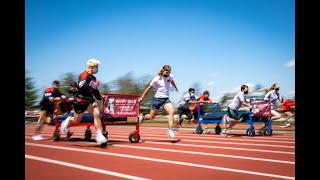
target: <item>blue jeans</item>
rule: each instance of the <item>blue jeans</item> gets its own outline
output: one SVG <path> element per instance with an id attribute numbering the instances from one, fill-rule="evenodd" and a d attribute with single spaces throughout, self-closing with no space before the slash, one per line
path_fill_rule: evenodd
<path id="1" fill-rule="evenodd" d="M 165 104 L 170 103 L 172 102 L 168 99 L 170 98 L 154 98 L 152 102 L 151 109 L 154 110 L 159 110 L 162 105 L 164 107 Z"/>

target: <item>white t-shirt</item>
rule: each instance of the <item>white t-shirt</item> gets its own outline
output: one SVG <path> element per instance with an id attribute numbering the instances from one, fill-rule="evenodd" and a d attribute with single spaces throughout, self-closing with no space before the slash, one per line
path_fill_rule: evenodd
<path id="1" fill-rule="evenodd" d="M 195 101 L 198 97 L 196 95 L 192 94 L 191 95 L 188 91 L 188 93 L 186 93 L 183 97 L 182 101 L 178 104 L 178 107 L 184 109 L 189 109 L 189 103 L 188 103 L 191 99 L 191 101 Z"/>
<path id="2" fill-rule="evenodd" d="M 281 98 L 279 92 L 274 91 L 276 90 L 272 90 L 268 92 L 265 96 L 264 100 L 271 102 L 272 107 L 270 108 L 275 109 L 277 100 L 279 100 L 281 103 Z"/>
<path id="3" fill-rule="evenodd" d="M 237 94 L 233 99 L 230 105 L 228 106 L 231 108 L 235 110 L 237 110 L 242 106 L 242 102 L 247 100 L 246 99 L 246 98 L 243 91 L 242 91 L 238 93 Z"/>
<path id="4" fill-rule="evenodd" d="M 153 88 L 157 89 L 154 97 L 159 98 L 165 98 L 169 97 L 169 90 L 171 82 L 173 79 L 173 75 L 171 74 L 167 77 L 159 76 L 159 75 L 154 78 L 153 79 L 150 84 Z"/>

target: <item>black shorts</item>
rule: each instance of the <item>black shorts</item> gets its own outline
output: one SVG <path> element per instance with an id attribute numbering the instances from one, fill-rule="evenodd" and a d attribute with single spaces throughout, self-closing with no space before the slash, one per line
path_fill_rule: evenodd
<path id="1" fill-rule="evenodd" d="M 184 113 L 186 115 L 191 114 L 191 110 L 189 108 L 187 109 L 182 108 L 178 108 L 179 117 L 181 118 L 181 117 Z"/>
<path id="2" fill-rule="evenodd" d="M 82 113 L 86 111 L 89 105 L 90 104 L 94 102 L 96 100 L 93 100 L 89 101 L 85 103 L 74 103 L 77 101 L 72 101 L 74 112 L 78 114 Z"/>
<path id="3" fill-rule="evenodd" d="M 47 115 L 53 115 L 54 113 L 54 104 L 52 103 L 45 105 L 41 107 L 41 111 L 45 111 L 43 110 L 47 111 Z"/>

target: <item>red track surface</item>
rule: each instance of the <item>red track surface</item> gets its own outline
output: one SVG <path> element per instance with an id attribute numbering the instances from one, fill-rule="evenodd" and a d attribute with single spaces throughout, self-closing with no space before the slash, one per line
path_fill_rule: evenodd
<path id="1" fill-rule="evenodd" d="M 220 135 L 212 134 L 196 134 L 194 129 L 182 129 L 177 133 L 177 137 L 180 141 L 172 144 L 172 140 L 167 138 L 166 129 L 158 127 L 154 128 L 148 128 L 144 127 L 140 128 L 141 143 L 130 143 L 127 136 L 136 128 L 132 126 L 110 126 L 106 128 L 109 133 L 109 140 L 107 148 L 102 148 L 94 141 L 95 135 L 95 129 L 91 127 L 93 135 L 91 142 L 84 141 L 84 136 L 85 126 L 70 127 L 74 135 L 68 140 L 64 140 L 55 142 L 50 139 L 55 127 L 49 126 L 44 127 L 43 136 L 49 139 L 34 142 L 31 138 L 35 127 L 32 125 L 25 125 L 25 178 L 28 180 L 38 180 L 75 179 L 79 180 L 108 179 L 144 179 L 167 180 L 186 179 L 184 180 L 202 179 L 244 180 L 257 179 L 261 180 L 272 179 L 295 179 L 295 138 L 294 133 L 280 133 L 274 132 L 272 136 L 260 136 L 258 132 L 254 137 L 245 136 L 245 130 L 232 137 L 224 137 Z"/>

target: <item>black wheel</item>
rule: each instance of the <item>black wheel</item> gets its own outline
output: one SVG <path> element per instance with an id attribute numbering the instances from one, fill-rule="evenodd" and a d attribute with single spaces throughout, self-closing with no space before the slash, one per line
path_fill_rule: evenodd
<path id="1" fill-rule="evenodd" d="M 255 136 L 255 131 L 253 127 L 251 132 L 249 132 L 249 127 L 246 132 L 247 135 L 250 136 Z"/>
<path id="2" fill-rule="evenodd" d="M 85 139 L 86 141 L 90 141 L 92 136 L 92 133 L 89 127 L 90 126 L 88 126 L 85 132 Z"/>
<path id="3" fill-rule="evenodd" d="M 272 135 L 272 131 L 271 129 L 269 133 L 267 129 L 265 130 L 264 131 L 264 135 L 271 136 Z"/>
<path id="4" fill-rule="evenodd" d="M 72 132 L 68 131 L 67 134 L 67 138 L 69 138 L 74 134 Z"/>
<path id="5" fill-rule="evenodd" d="M 196 133 L 198 134 L 202 134 L 203 132 L 202 128 L 199 126 L 198 128 L 197 126 Z"/>
<path id="6" fill-rule="evenodd" d="M 135 143 L 139 142 L 140 138 L 140 135 L 138 134 L 137 138 L 134 138 L 135 132 L 133 132 L 129 134 L 129 140 L 131 143 Z"/>
<path id="7" fill-rule="evenodd" d="M 60 136 L 60 132 L 58 129 L 54 135 L 53 140 L 54 141 L 60 141 L 61 140 Z"/>
<path id="8" fill-rule="evenodd" d="M 220 134 L 222 130 L 219 124 L 217 124 L 215 128 L 215 132 L 216 134 Z"/>

